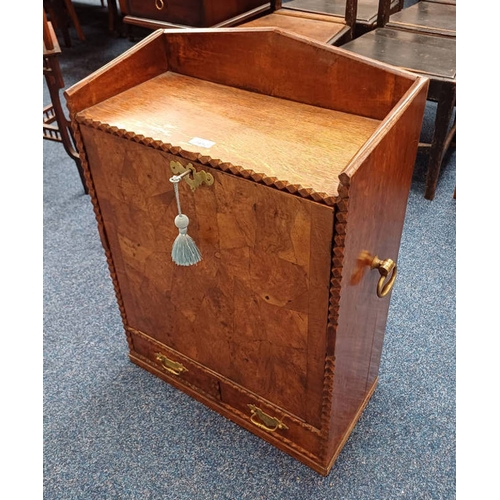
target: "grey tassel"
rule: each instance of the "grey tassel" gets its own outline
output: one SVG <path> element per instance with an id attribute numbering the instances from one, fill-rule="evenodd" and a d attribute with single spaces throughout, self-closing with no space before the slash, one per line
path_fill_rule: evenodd
<path id="1" fill-rule="evenodd" d="M 188 171 L 178 176 L 173 176 L 170 180 L 174 185 L 174 189 L 178 210 L 178 214 L 175 218 L 174 223 L 179 230 L 179 234 L 174 241 L 171 254 L 173 262 L 181 266 L 187 266 L 197 264 L 201 259 L 201 254 L 195 242 L 187 233 L 187 228 L 189 224 L 189 218 L 184 214 L 181 211 L 178 188 L 178 184 L 184 175 L 190 171 Z"/>

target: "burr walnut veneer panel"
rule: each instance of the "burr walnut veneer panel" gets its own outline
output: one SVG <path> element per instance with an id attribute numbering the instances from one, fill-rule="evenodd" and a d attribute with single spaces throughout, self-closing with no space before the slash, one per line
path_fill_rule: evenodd
<path id="1" fill-rule="evenodd" d="M 306 203 L 299 198 L 208 168 L 216 180 L 211 189 L 198 189 L 194 194 L 186 183 L 180 186 L 183 209 L 191 218 L 189 233 L 197 242 L 203 242 L 203 260 L 196 266 L 176 266 L 168 254 L 178 231 L 172 222 L 177 214 L 169 165 L 177 157 L 86 127 L 82 131 L 89 161 L 94 165 L 93 178 L 123 299 L 129 326 L 154 337 L 161 342 L 318 427 L 320 422 L 327 311 L 323 306 L 328 300 L 334 209 L 317 203 Z M 107 158 L 104 165 L 99 158 Z"/>

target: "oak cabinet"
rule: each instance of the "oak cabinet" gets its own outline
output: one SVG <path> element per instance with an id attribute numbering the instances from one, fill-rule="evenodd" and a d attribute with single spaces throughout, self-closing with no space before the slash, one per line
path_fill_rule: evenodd
<path id="1" fill-rule="evenodd" d="M 428 80 L 295 35 L 268 29 L 159 30 L 109 64 L 66 91 L 66 97 L 126 333 L 132 361 L 323 474 L 327 474 L 376 387 L 391 288 L 396 278 L 397 258 L 427 92 Z M 182 210 L 190 219 L 188 230 L 203 256 L 196 265 L 184 266 L 173 263 L 170 250 L 179 231 L 174 224 L 178 209 L 171 176 L 182 171 L 188 172 L 177 185 Z"/>

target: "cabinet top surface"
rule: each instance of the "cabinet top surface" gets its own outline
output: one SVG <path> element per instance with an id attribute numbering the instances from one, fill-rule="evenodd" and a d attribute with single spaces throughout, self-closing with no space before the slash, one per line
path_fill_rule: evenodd
<path id="1" fill-rule="evenodd" d="M 167 71 L 160 75 L 86 109 L 79 114 L 80 119 L 97 122 L 174 146 L 190 152 L 262 174 L 330 196 L 337 196 L 338 176 L 382 121 L 351 114 L 313 106 L 230 87 Z"/>

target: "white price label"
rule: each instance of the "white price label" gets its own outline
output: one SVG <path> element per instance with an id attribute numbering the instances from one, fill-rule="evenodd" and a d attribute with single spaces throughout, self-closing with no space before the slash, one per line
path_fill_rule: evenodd
<path id="1" fill-rule="evenodd" d="M 205 139 L 197 137 L 195 137 L 189 141 L 190 144 L 205 148 L 209 148 L 213 146 L 215 142 Z"/>

